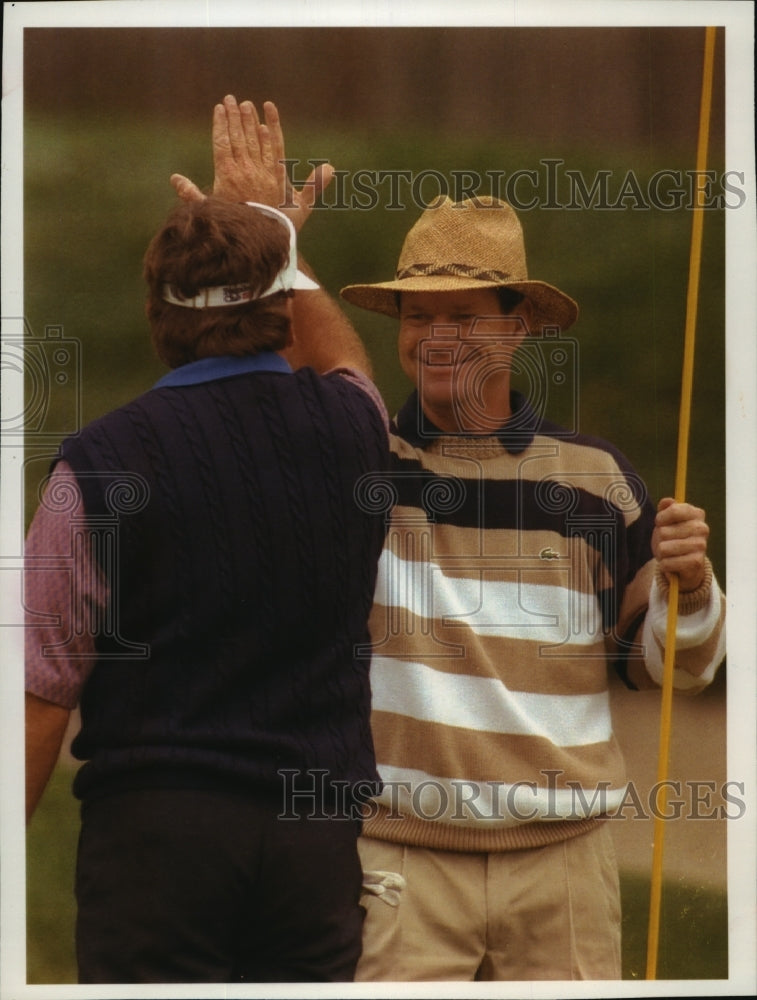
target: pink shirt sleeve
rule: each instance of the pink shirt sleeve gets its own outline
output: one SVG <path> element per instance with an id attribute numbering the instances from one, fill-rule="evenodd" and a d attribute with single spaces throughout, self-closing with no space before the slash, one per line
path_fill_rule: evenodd
<path id="1" fill-rule="evenodd" d="M 360 388 L 369 396 L 377 408 L 380 414 L 388 433 L 390 424 L 388 412 L 381 396 L 376 386 L 368 376 L 358 370 L 349 368 L 339 368 L 332 371 L 347 379 Z"/>
<path id="2" fill-rule="evenodd" d="M 96 660 L 96 623 L 101 621 L 108 599 L 107 579 L 92 554 L 89 532 L 86 526 L 81 495 L 75 475 L 67 464 L 61 460 L 50 477 L 26 538 L 24 556 L 25 653 L 26 690 L 47 701 L 71 709 L 77 705 L 84 684 Z"/>

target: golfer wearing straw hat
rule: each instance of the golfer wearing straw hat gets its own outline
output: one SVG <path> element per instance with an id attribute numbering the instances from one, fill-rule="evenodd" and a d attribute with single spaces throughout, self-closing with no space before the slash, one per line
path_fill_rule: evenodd
<path id="1" fill-rule="evenodd" d="M 393 280 L 343 288 L 347 301 L 399 319 L 399 361 L 417 387 L 392 423 L 390 470 L 361 476 L 354 495 L 372 511 L 384 509 L 388 522 L 370 622 L 371 644 L 358 652 L 371 658 L 372 728 L 383 791 L 365 806 L 361 847 L 365 924 L 356 979 L 401 981 L 617 978 L 620 974 L 620 917 L 617 873 L 606 816 L 623 804 L 626 772 L 609 716 L 607 670 L 612 663 L 632 686 L 653 686 L 661 679 L 669 573 L 681 582 L 676 684 L 691 693 L 708 686 L 723 656 L 723 597 L 706 556 L 707 526 L 700 508 L 663 499 L 656 512 L 637 473 L 612 445 L 550 422 L 544 413 L 571 360 L 566 332 L 579 314 L 574 300 L 552 285 L 529 277 L 520 222 L 509 206 L 492 198 L 453 203 L 446 199 L 426 210 L 408 234 Z M 229 158 L 243 198 L 259 193 L 245 167 L 245 128 L 239 127 Z M 283 168 L 283 139 L 275 106 L 265 105 L 272 144 L 267 169 Z M 520 363 L 532 377 L 527 395 L 511 392 L 510 373 Z M 317 322 L 305 296 L 297 314 L 300 329 Z M 236 101 L 226 98 L 227 112 L 237 119 Z M 192 184 L 179 177 L 177 191 Z"/>
<path id="2" fill-rule="evenodd" d="M 372 618 L 372 725 L 383 790 L 366 816 L 361 840 L 366 916 L 358 980 L 458 980 L 611 979 L 620 977 L 620 913 L 617 871 L 606 817 L 622 805 L 627 787 L 623 759 L 612 729 L 608 700 L 608 664 L 616 666 L 630 686 L 652 686 L 661 680 L 669 573 L 679 574 L 680 590 L 676 684 L 691 693 L 708 685 L 723 657 L 724 600 L 706 556 L 707 526 L 701 509 L 665 498 L 655 510 L 638 475 L 613 445 L 551 423 L 545 415 L 551 394 L 570 373 L 570 341 L 563 336 L 579 315 L 575 302 L 554 286 L 529 277 L 521 225 L 509 204 L 484 198 L 455 203 L 446 198 L 424 212 L 405 238 L 394 279 L 374 284 L 351 284 L 341 291 L 346 301 L 399 319 L 398 359 L 416 388 L 393 422 L 390 526 L 380 565 Z M 510 390 L 511 372 L 519 366 L 532 376 L 528 398 Z"/>

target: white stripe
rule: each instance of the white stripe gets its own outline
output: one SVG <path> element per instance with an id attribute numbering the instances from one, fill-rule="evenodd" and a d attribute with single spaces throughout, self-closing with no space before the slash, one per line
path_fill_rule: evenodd
<path id="1" fill-rule="evenodd" d="M 481 635 L 501 635 L 510 639 L 522 639 L 549 645 L 570 644 L 589 645 L 602 641 L 602 622 L 596 594 L 581 594 L 571 587 L 570 568 L 544 567 L 556 573 L 555 586 L 528 583 L 524 578 L 528 571 L 520 570 L 518 581 L 491 580 L 492 569 L 476 570 L 475 564 L 470 568 L 477 576 L 447 578 L 438 562 L 405 560 L 385 548 L 380 559 L 375 601 L 386 608 L 403 608 L 420 618 L 444 620 L 445 626 L 466 626 Z M 452 565 L 459 569 L 461 561 L 453 560 Z M 512 560 L 507 560 L 508 567 L 512 567 Z"/>
<path id="2" fill-rule="evenodd" d="M 612 734 L 608 691 L 585 695 L 548 695 L 510 690 L 496 678 L 465 676 L 441 672 L 420 663 L 374 655 L 371 666 L 372 709 L 465 729 L 503 734 L 543 737 L 560 747 L 581 746 L 608 741 Z"/>
<path id="3" fill-rule="evenodd" d="M 611 814 L 621 808 L 628 787 L 604 789 L 557 789 L 553 787 L 535 787 L 529 782 L 510 783 L 497 781 L 476 782 L 465 779 L 442 778 L 417 769 L 401 768 L 379 763 L 379 772 L 385 786 L 376 800 L 394 815 L 400 814 L 430 821 L 483 828 L 516 826 L 525 822 L 557 820 L 578 820 L 602 814 Z"/>
<path id="4" fill-rule="evenodd" d="M 701 645 L 708 640 L 719 623 L 721 606 L 721 593 L 717 580 L 713 577 L 707 604 L 699 610 L 686 614 L 678 614 L 676 621 L 676 649 L 683 650 Z M 668 600 L 661 595 L 656 576 L 654 576 L 650 593 L 648 617 L 654 635 L 664 644 L 667 636 Z"/>
<path id="5" fill-rule="evenodd" d="M 661 595 L 656 579 L 653 579 L 648 610 L 644 624 L 642 636 L 646 669 L 650 676 L 657 684 L 662 685 L 664 674 L 664 652 L 667 636 L 668 602 Z M 678 615 L 676 621 L 676 651 L 681 652 L 704 644 L 718 626 L 720 618 L 721 589 L 713 576 L 709 601 L 701 610 L 685 615 Z M 711 683 L 726 654 L 726 635 L 724 627 L 720 632 L 717 647 L 712 658 L 699 675 L 694 675 L 681 668 L 675 667 L 673 674 L 673 685 L 676 690 L 683 691 L 704 687 Z"/>

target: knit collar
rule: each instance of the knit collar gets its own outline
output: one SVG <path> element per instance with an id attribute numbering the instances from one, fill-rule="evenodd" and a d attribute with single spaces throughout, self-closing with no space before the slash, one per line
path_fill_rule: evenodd
<path id="1" fill-rule="evenodd" d="M 541 419 L 524 396 L 520 392 L 512 391 L 510 395 L 511 415 L 501 427 L 490 435 L 483 435 L 498 438 L 503 447 L 511 454 L 517 454 L 525 450 L 531 443 L 541 423 Z M 424 415 L 416 389 L 398 412 L 393 423 L 397 434 L 415 447 L 426 447 L 436 438 L 443 437 L 476 439 L 474 435 L 454 434 L 440 430 Z"/>
<path id="2" fill-rule="evenodd" d="M 291 367 L 282 356 L 274 352 L 266 351 L 255 355 L 233 356 L 219 356 L 203 358 L 171 370 L 156 382 L 153 388 L 159 388 L 191 385 L 252 372 L 266 371 L 271 372 L 292 373 Z"/>

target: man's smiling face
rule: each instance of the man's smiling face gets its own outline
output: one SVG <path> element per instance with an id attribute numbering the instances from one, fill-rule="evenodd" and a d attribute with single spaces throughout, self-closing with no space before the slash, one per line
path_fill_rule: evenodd
<path id="1" fill-rule="evenodd" d="M 427 417 L 440 429 L 449 432 L 483 433 L 491 425 L 477 427 L 465 420 L 465 414 L 484 411 L 495 420 L 505 421 L 509 415 L 509 386 L 512 354 L 526 335 L 531 312 L 530 304 L 526 298 L 506 314 L 502 310 L 497 290 L 492 287 L 470 290 L 402 293 L 400 304 L 399 359 L 404 372 L 418 388 L 422 406 Z"/>

